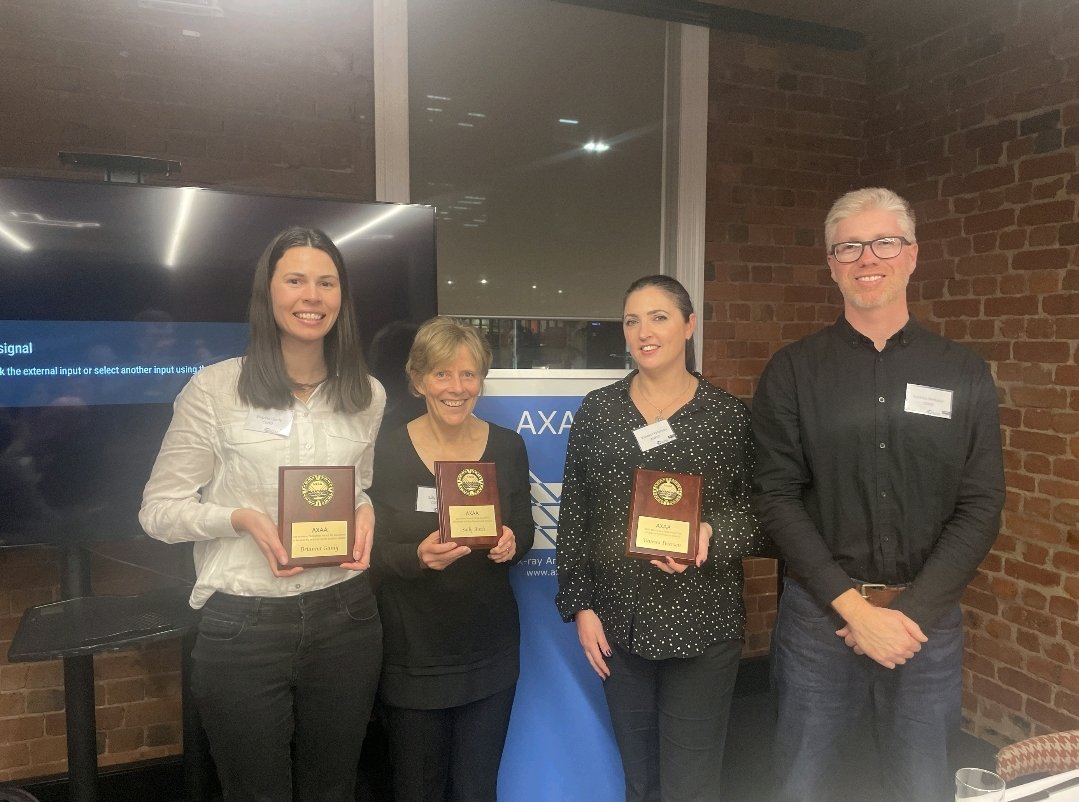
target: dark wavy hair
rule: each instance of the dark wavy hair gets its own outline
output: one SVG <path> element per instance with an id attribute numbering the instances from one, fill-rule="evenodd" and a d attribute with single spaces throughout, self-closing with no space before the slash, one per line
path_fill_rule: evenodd
<path id="1" fill-rule="evenodd" d="M 656 274 L 642 277 L 634 281 L 626 291 L 623 300 L 623 307 L 630 295 L 639 290 L 651 287 L 661 290 L 670 296 L 681 313 L 684 321 L 688 321 L 690 316 L 694 314 L 693 304 L 687 290 L 679 281 L 668 275 Z M 686 339 L 685 358 L 686 369 L 691 373 L 696 372 L 695 348 L 693 338 Z"/>
<path id="2" fill-rule="evenodd" d="M 372 398 L 371 383 L 364 359 L 346 270 L 339 250 L 324 232 L 313 228 L 291 227 L 277 234 L 260 257 L 255 270 L 249 307 L 249 342 L 238 382 L 238 395 L 243 402 L 253 407 L 280 409 L 289 408 L 294 404 L 293 385 L 285 369 L 280 343 L 280 334 L 274 315 L 270 286 L 278 262 L 287 250 L 296 247 L 311 247 L 326 253 L 336 266 L 341 292 L 341 307 L 334 325 L 327 334 L 323 344 L 327 373 L 325 391 L 330 394 L 334 408 L 341 412 L 358 412 L 367 408 Z"/>

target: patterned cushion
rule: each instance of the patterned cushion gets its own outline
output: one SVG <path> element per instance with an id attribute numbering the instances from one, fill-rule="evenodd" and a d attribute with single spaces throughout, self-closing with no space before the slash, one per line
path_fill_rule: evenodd
<path id="1" fill-rule="evenodd" d="M 1079 768 L 1079 729 L 1029 738 L 999 749 L 996 757 L 997 773 L 1008 783 L 1015 778 L 1035 773 L 1056 773 Z"/>

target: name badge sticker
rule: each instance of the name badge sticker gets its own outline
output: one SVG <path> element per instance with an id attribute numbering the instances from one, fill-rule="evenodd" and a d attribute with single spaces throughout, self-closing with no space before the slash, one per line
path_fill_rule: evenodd
<path id="1" fill-rule="evenodd" d="M 664 419 L 634 430 L 634 435 L 642 452 L 646 451 L 677 439 L 677 436 L 668 421 Z"/>
<path id="2" fill-rule="evenodd" d="M 436 489 L 433 487 L 417 486 L 416 512 L 437 512 L 437 498 Z"/>
<path id="3" fill-rule="evenodd" d="M 248 413 L 244 426 L 245 430 L 263 433 L 274 434 L 285 438 L 290 434 L 293 421 L 293 410 L 289 409 L 280 410 L 272 409 L 252 409 Z"/>
<path id="4" fill-rule="evenodd" d="M 953 391 L 915 384 L 908 382 L 906 392 L 904 408 L 905 412 L 947 419 L 951 420 L 952 414 Z"/>

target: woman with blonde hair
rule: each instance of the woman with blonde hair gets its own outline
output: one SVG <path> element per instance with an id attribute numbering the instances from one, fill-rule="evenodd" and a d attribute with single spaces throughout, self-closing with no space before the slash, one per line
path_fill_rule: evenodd
<path id="1" fill-rule="evenodd" d="M 383 618 L 385 652 L 380 691 L 390 741 L 395 802 L 427 800 L 494 801 L 500 761 L 519 672 L 519 624 L 517 607 L 509 582 L 509 569 L 531 548 L 534 536 L 527 456 L 522 438 L 516 433 L 476 417 L 473 412 L 492 360 L 489 344 L 476 329 L 445 317 L 436 317 L 419 327 L 405 367 L 413 392 L 424 399 L 427 412 L 394 432 L 386 432 L 375 452 L 375 482 L 371 489 L 378 519 L 373 564 L 379 580 L 378 596 Z M 438 461 L 494 462 L 504 523 L 500 540 L 489 552 L 440 541 L 433 468 Z"/>

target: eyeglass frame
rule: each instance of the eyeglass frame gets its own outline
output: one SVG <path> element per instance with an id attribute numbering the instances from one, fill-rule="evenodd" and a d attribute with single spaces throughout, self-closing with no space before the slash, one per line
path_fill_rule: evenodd
<path id="1" fill-rule="evenodd" d="M 880 259 L 893 259 L 898 257 L 902 252 L 904 246 L 910 247 L 914 242 L 901 235 L 887 235 L 867 241 L 844 241 L 835 243 L 828 248 L 826 252 L 828 256 L 834 259 L 837 263 L 844 264 L 851 264 L 858 261 L 863 255 L 865 247 L 869 246 L 873 255 Z M 892 239 L 898 240 L 901 243 L 900 250 L 895 254 L 891 256 L 882 256 L 876 252 L 875 244 L 883 240 L 887 240 Z M 841 245 L 853 245 L 855 244 L 861 246 L 857 255 L 852 259 L 848 261 L 839 260 L 836 254 L 836 248 Z"/>

